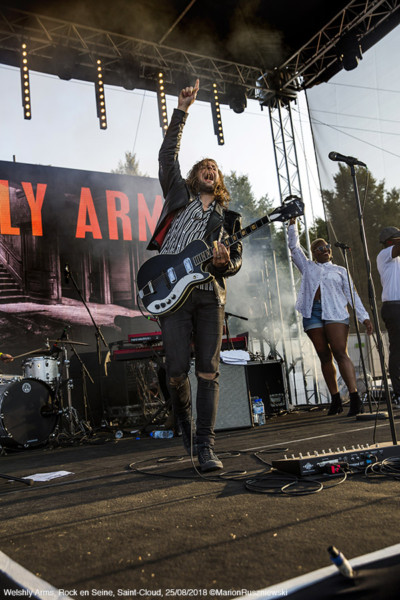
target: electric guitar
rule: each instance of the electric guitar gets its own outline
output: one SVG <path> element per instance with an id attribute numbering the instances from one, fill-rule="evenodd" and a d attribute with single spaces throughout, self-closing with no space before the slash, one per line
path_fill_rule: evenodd
<path id="1" fill-rule="evenodd" d="M 208 282 L 214 278 L 211 274 L 203 270 L 202 265 L 213 257 L 213 249 L 201 240 L 194 240 L 181 252 L 177 254 L 161 254 L 153 257 L 146 261 L 140 268 L 137 275 L 138 295 L 148 312 L 156 316 L 160 316 L 178 309 L 186 300 L 192 287 Z M 262 217 L 251 224 L 221 241 L 227 248 L 253 233 L 265 225 L 275 221 L 285 221 L 304 214 L 304 203 L 297 196 L 289 196 L 280 207 L 276 208 L 268 215 Z"/>

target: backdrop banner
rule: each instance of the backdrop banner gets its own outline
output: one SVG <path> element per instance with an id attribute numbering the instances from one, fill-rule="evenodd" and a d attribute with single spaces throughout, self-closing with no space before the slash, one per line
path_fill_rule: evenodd
<path id="1" fill-rule="evenodd" d="M 140 265 L 152 255 L 146 248 L 162 208 L 162 194 L 158 179 L 49 167 L 0 161 L 0 288 L 1 350 L 16 355 L 44 346 L 47 339 L 58 339 L 67 325 L 70 339 L 84 342 L 94 349 L 97 334 L 87 307 L 108 342 L 126 337 L 128 332 L 145 330 L 154 325 L 142 317 L 137 305 L 136 274 Z M 1 366 L 3 371 L 15 372 L 16 362 Z"/>

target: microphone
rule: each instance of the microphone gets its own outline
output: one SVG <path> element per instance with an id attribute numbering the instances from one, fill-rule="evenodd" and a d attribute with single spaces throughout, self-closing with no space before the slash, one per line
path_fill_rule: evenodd
<path id="1" fill-rule="evenodd" d="M 343 250 L 351 250 L 351 248 L 347 245 L 345 243 L 337 242 L 333 245 L 335 245 L 335 247 L 340 248 Z"/>
<path id="2" fill-rule="evenodd" d="M 330 152 L 328 156 L 330 160 L 344 162 L 350 166 L 351 166 L 355 165 L 364 167 L 368 168 L 366 164 L 351 156 L 345 156 L 339 153 L 334 152 Z"/>
<path id="3" fill-rule="evenodd" d="M 68 264 L 65 264 L 64 271 L 64 280 L 67 285 L 69 283 L 70 273 L 70 269 Z"/>
<path id="4" fill-rule="evenodd" d="M 335 546 L 331 546 L 327 549 L 330 556 L 331 561 L 335 564 L 341 574 L 349 578 L 353 578 L 355 574 L 350 564 L 343 554 Z"/>

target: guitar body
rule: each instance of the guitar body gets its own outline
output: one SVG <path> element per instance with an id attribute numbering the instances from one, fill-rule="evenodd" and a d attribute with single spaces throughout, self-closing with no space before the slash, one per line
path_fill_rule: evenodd
<path id="1" fill-rule="evenodd" d="M 137 275 L 137 283 L 139 291 L 139 296 L 147 311 L 156 316 L 160 316 L 178 309 L 184 302 L 194 286 L 211 281 L 214 277 L 202 269 L 203 261 L 194 260 L 201 254 L 208 251 L 208 245 L 201 240 L 194 240 L 179 254 L 161 254 L 153 257 L 146 261 L 140 268 Z"/>

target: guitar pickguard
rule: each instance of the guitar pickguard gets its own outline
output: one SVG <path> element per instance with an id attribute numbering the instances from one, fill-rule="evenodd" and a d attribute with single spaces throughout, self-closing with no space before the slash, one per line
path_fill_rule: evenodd
<path id="1" fill-rule="evenodd" d="M 169 294 L 162 298 L 158 298 L 146 305 L 147 310 L 154 315 L 158 316 L 170 311 L 176 310 L 185 298 L 193 286 L 203 282 L 204 280 L 208 281 L 213 278 L 209 274 L 202 272 L 192 272 L 181 278 L 171 290 Z"/>

